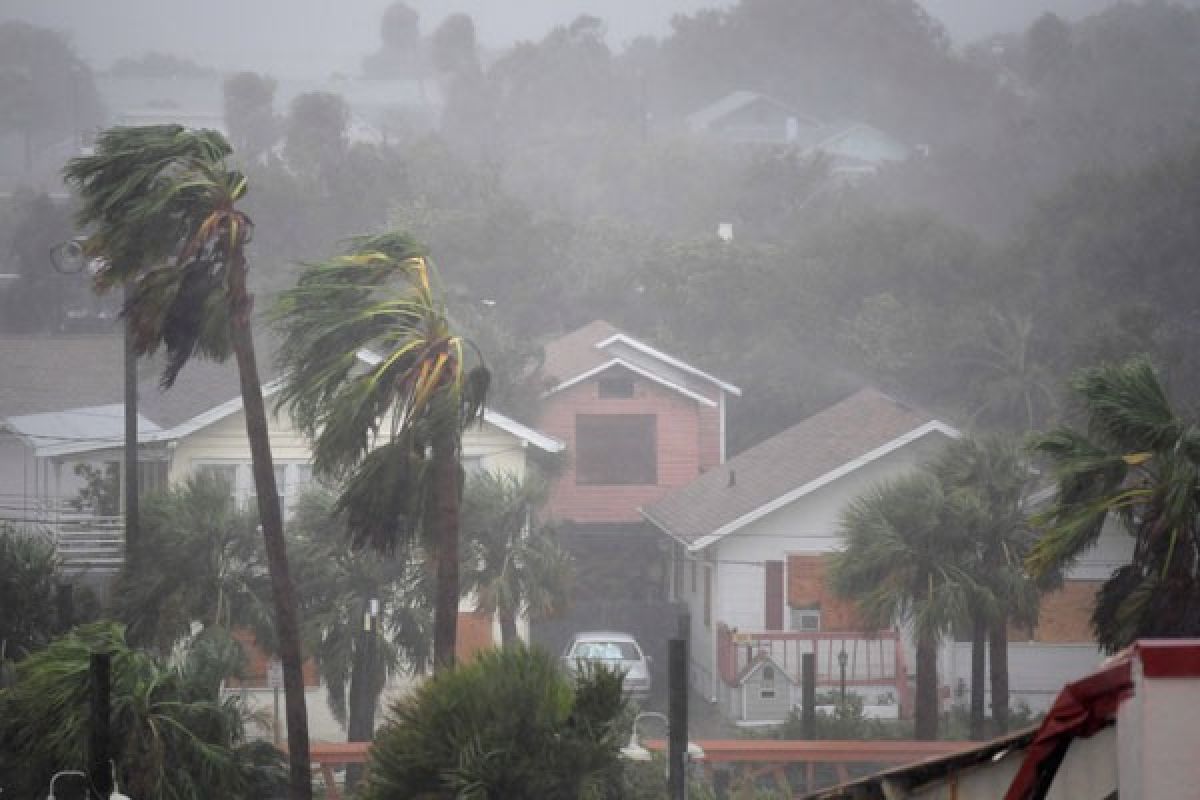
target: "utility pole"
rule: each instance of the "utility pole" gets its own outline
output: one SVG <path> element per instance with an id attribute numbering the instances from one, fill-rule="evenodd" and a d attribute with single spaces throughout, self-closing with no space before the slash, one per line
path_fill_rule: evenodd
<path id="1" fill-rule="evenodd" d="M 668 797 L 672 800 L 687 800 L 687 781 L 686 772 L 688 741 L 688 714 L 687 657 L 688 643 L 686 639 L 674 638 L 668 642 L 668 782 Z"/>
<path id="2" fill-rule="evenodd" d="M 125 478 L 124 491 L 125 519 L 125 539 L 124 543 L 126 568 L 135 575 L 132 562 L 139 542 L 139 490 L 138 445 L 137 359 L 129 319 L 126 315 L 123 321 L 124 377 L 124 453 Z M 127 309 L 132 293 L 132 286 L 127 281 L 123 290 L 123 307 Z"/>
<path id="3" fill-rule="evenodd" d="M 102 797 L 108 797 L 113 789 L 111 734 L 111 654 L 104 652 L 91 654 L 89 660 L 91 711 L 91 719 L 89 729 L 89 779 L 95 793 Z"/>

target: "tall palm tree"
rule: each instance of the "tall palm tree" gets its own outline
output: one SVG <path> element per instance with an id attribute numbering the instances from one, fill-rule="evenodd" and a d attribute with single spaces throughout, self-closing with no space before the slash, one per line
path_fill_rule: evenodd
<path id="1" fill-rule="evenodd" d="M 972 572 L 974 587 L 969 603 L 972 643 L 971 730 L 973 738 L 983 738 L 985 650 L 989 661 L 991 682 L 993 733 L 1000 735 L 1007 731 L 1009 698 L 1008 683 L 1008 630 L 1010 623 L 1032 624 L 1036 620 L 1040 587 L 1027 576 L 1023 562 L 1034 542 L 1026 504 L 1034 475 L 1016 441 L 999 436 L 965 437 L 949 444 L 928 467 L 946 492 L 951 522 L 971 539 L 966 566 Z"/>
<path id="2" fill-rule="evenodd" d="M 854 601 L 863 624 L 877 630 L 899 623 L 911 625 L 916 647 L 916 693 L 915 734 L 917 739 L 936 739 L 938 724 L 937 646 L 943 634 L 964 617 L 973 583 L 964 565 L 969 541 L 956 526 L 947 523 L 946 497 L 937 479 L 924 472 L 915 472 L 873 487 L 852 501 L 843 511 L 840 524 L 846 547 L 833 556 L 830 575 L 836 593 Z"/>
<path id="3" fill-rule="evenodd" d="M 279 361 L 286 374 L 279 405 L 288 407 L 299 427 L 314 439 L 314 473 L 344 482 L 335 509 L 344 514 L 352 542 L 390 553 L 420 542 L 434 555 L 436 584 L 434 648 L 435 669 L 453 664 L 459 599 L 459 520 L 462 488 L 461 439 L 463 428 L 481 416 L 490 376 L 482 364 L 469 365 L 465 340 L 455 332 L 432 282 L 424 248 L 404 233 L 390 233 L 356 240 L 347 255 L 306 267 L 296 286 L 282 293 L 274 316 L 284 336 Z"/>
<path id="4" fill-rule="evenodd" d="M 571 555 L 557 544 L 552 526 L 534 523 L 535 514 L 547 498 L 547 485 L 540 477 L 531 475 L 522 480 L 511 473 L 493 473 L 484 471 L 472 476 L 467 481 L 464 499 L 462 528 L 465 537 L 463 590 L 476 594 L 479 610 L 494 613 L 499 617 L 502 644 L 506 646 L 519 641 L 515 620 L 523 614 L 535 619 L 544 619 L 564 611 L 569 602 L 574 572 Z"/>
<path id="5" fill-rule="evenodd" d="M 1117 569 L 1100 590 L 1091 622 L 1099 643 L 1113 651 L 1142 636 L 1192 636 L 1200 634 L 1200 429 L 1195 421 L 1178 416 L 1149 359 L 1138 357 L 1125 362 L 1082 370 L 1073 377 L 1070 386 L 1082 406 L 1086 427 L 1081 431 L 1066 426 L 1035 437 L 1032 448 L 1051 462 L 1059 488 L 1055 504 L 1038 518 L 1045 530 L 1026 562 L 1034 576 L 1069 565 L 1097 541 L 1105 524 L 1112 520 L 1136 540 L 1131 563 Z"/>
<path id="6" fill-rule="evenodd" d="M 330 707 L 336 719 L 346 725 L 349 741 L 371 741 L 375 730 L 375 711 L 389 676 L 402 671 L 422 672 L 430 660 L 432 633 L 431 589 L 419 564 L 407 559 L 380 559 L 372 553 L 351 550 L 345 546 L 344 516 L 333 513 L 335 498 L 327 489 L 316 489 L 301 496 L 289 528 L 298 586 L 305 622 L 305 636 L 328 691 Z M 357 776 L 347 775 L 348 786 L 356 782 Z"/>
<path id="7" fill-rule="evenodd" d="M 296 800 L 311 798 L 311 774 L 298 622 L 262 394 L 251 327 L 253 299 L 248 290 L 245 249 L 254 225 L 237 205 L 249 188 L 245 176 L 225 165 L 231 149 L 220 133 L 165 126 L 111 128 L 97 138 L 94 154 L 70 160 L 63 174 L 80 195 L 79 226 L 91 232 L 84 246 L 85 253 L 102 261 L 97 287 L 133 286 L 124 308 L 136 353 L 143 356 L 163 347 L 167 355 L 161 383 L 168 388 L 193 354 L 224 361 L 232 352 L 237 363 L 261 525 L 271 579 L 279 652 L 283 666 L 292 798 Z"/>

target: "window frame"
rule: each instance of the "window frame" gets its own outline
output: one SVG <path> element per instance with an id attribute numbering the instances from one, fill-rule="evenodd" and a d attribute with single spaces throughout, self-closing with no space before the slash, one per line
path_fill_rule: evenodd
<path id="1" fill-rule="evenodd" d="M 658 486 L 658 419 L 656 414 L 582 414 L 575 415 L 575 483 L 579 486 Z M 636 454 L 637 458 L 624 458 L 634 453 L 612 453 L 611 443 L 619 436 L 623 437 L 626 444 L 635 443 L 639 450 Z M 626 430 L 602 430 L 607 424 L 629 426 Z"/>

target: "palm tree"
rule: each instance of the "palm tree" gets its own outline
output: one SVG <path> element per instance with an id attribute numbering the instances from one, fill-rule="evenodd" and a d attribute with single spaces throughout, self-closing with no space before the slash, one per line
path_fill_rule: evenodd
<path id="1" fill-rule="evenodd" d="M 1071 380 L 1071 388 L 1082 405 L 1086 426 L 1084 432 L 1065 427 L 1034 437 L 1033 450 L 1049 459 L 1059 488 L 1055 504 L 1037 519 L 1046 529 L 1026 562 L 1035 577 L 1067 566 L 1094 544 L 1109 519 L 1118 524 L 1135 539 L 1132 562 L 1116 570 L 1100 590 L 1091 622 L 1099 643 L 1114 651 L 1143 636 L 1192 636 L 1200 634 L 1200 430 L 1195 422 L 1177 415 L 1149 359 L 1138 357 L 1125 362 L 1082 370 Z"/>
<path id="2" fill-rule="evenodd" d="M 1034 541 L 1025 506 L 1033 475 L 1018 443 L 1000 436 L 966 437 L 949 444 L 928 467 L 946 492 L 951 519 L 971 540 L 967 565 L 973 576 L 974 589 L 968 602 L 972 637 L 971 723 L 972 738 L 983 738 L 985 650 L 990 662 L 993 732 L 999 736 L 1008 730 L 1008 628 L 1011 623 L 1033 624 L 1037 616 L 1039 588 L 1026 574 L 1023 562 Z"/>
<path id="3" fill-rule="evenodd" d="M 502 645 L 518 642 L 516 619 L 524 614 L 533 619 L 545 619 L 563 611 L 569 602 L 574 571 L 571 555 L 559 546 L 550 525 L 533 525 L 534 513 L 545 503 L 547 488 L 545 481 L 533 475 L 522 480 L 510 473 L 497 474 L 484 471 L 470 477 L 465 490 L 462 527 L 466 538 L 463 589 L 476 595 L 479 610 L 498 614 Z"/>
<path id="4" fill-rule="evenodd" d="M 299 427 L 313 438 L 314 473 L 344 483 L 334 510 L 344 514 L 352 542 L 388 553 L 422 542 L 434 556 L 436 583 L 434 650 L 435 669 L 453 664 L 459 599 L 459 519 L 462 487 L 461 438 L 464 427 L 481 416 L 490 376 L 482 364 L 468 367 L 464 339 L 453 330 L 438 292 L 434 290 L 424 249 L 406 234 L 390 233 L 356 240 L 347 255 L 306 267 L 296 287 L 282 293 L 274 315 L 284 336 L 279 358 L 286 377 L 279 404 L 289 408 Z"/>
<path id="5" fill-rule="evenodd" d="M 97 137 L 94 154 L 70 160 L 63 174 L 81 197 L 77 223 L 90 234 L 84 246 L 85 254 L 102 260 L 96 286 L 128 285 L 133 288 L 124 308 L 135 352 L 142 356 L 163 347 L 167 351 L 162 383 L 168 388 L 193 354 L 224 361 L 232 352 L 237 363 L 261 525 L 271 579 L 280 656 L 283 666 L 292 798 L 302 800 L 311 797 L 311 777 L 298 618 L 288 565 L 281 513 L 251 327 L 252 298 L 248 290 L 245 249 L 254 225 L 237 206 L 249 187 L 244 175 L 225 166 L 232 149 L 221 135 L 213 131 L 190 131 L 176 125 L 111 128 Z"/>
<path id="6" fill-rule="evenodd" d="M 431 591 L 420 565 L 408 559 L 381 559 L 373 554 L 347 549 L 344 517 L 333 513 L 334 495 L 326 489 L 316 489 L 301 496 L 289 528 L 305 622 L 305 636 L 328 691 L 330 708 L 337 720 L 346 725 L 349 741 L 370 741 L 375 731 L 375 711 L 389 676 L 402 671 L 422 672 L 430 660 L 432 633 Z M 347 783 L 352 786 L 358 776 L 347 776 Z"/>
<path id="7" fill-rule="evenodd" d="M 485 652 L 461 667 L 439 673 L 394 706 L 371 751 L 368 782 L 364 796 L 370 800 L 481 798 L 593 798 L 601 800 L 622 796 L 619 750 L 628 731 L 622 675 L 599 666 L 574 680 L 565 674 L 554 656 L 519 644 Z"/>
<path id="8" fill-rule="evenodd" d="M 221 702 L 215 677 L 220 673 L 205 663 L 208 651 L 190 650 L 181 664 L 171 666 L 127 645 L 121 626 L 111 623 L 96 623 L 78 628 L 18 664 L 14 684 L 0 693 L 0 750 L 6 757 L 0 764 L 0 782 L 20 797 L 43 792 L 52 773 L 87 764 L 90 696 L 89 659 L 92 653 L 107 652 L 111 658 L 112 743 L 119 756 L 115 766 L 119 785 L 132 796 L 170 800 L 218 797 L 240 800 L 275 796 L 284 779 L 280 754 L 268 743 L 247 740 L 243 726 L 249 714 L 236 697 Z"/>
<path id="9" fill-rule="evenodd" d="M 52 539 L 38 531 L 21 530 L 0 519 L 0 607 L 5 611 L 0 616 L 0 668 L 8 660 L 18 659 L 45 645 L 65 621 L 57 618 L 55 601 L 61 576 L 61 566 Z"/>
<path id="10" fill-rule="evenodd" d="M 1055 404 L 1054 382 L 1052 373 L 1039 357 L 1034 322 L 1030 316 L 1005 314 L 994 310 L 984 321 L 984 331 L 972 343 L 974 351 L 965 358 L 975 376 L 971 383 L 971 390 L 977 402 L 973 418 L 1012 430 L 1031 431 L 1038 422 L 1053 413 Z"/>
<path id="11" fill-rule="evenodd" d="M 845 541 L 844 549 L 832 557 L 831 583 L 836 593 L 854 601 L 863 624 L 879 630 L 900 622 L 911 625 L 916 646 L 916 691 L 915 734 L 917 739 L 936 739 L 938 724 L 937 646 L 942 635 L 965 616 L 972 583 L 964 565 L 969 541 L 955 525 L 948 524 L 945 493 L 937 480 L 926 472 L 914 472 L 887 483 L 875 486 L 851 502 L 841 513 L 841 533 Z"/>
<path id="12" fill-rule="evenodd" d="M 270 593 L 256 514 L 237 507 L 231 499 L 232 489 L 220 478 L 200 473 L 189 478 L 185 484 L 150 498 L 144 507 L 136 568 L 127 560 L 114 586 L 111 613 L 127 625 L 126 636 L 130 642 L 168 655 L 175 644 L 193 635 L 193 626 L 198 623 L 206 630 L 218 630 L 230 634 L 235 627 L 247 627 L 270 640 Z"/>

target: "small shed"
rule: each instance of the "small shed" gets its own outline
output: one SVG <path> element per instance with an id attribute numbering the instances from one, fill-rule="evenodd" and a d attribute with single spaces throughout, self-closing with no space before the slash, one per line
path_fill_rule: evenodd
<path id="1" fill-rule="evenodd" d="M 785 721 L 794 706 L 793 698 L 796 682 L 783 667 L 767 654 L 760 654 L 748 664 L 736 682 L 741 694 L 741 722 L 780 722 Z"/>

